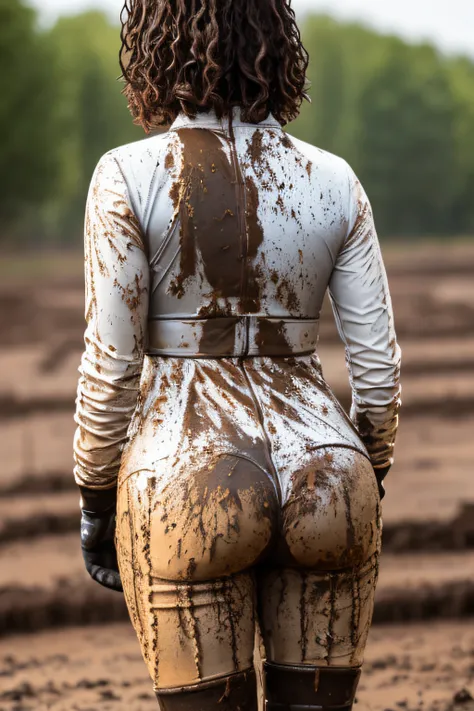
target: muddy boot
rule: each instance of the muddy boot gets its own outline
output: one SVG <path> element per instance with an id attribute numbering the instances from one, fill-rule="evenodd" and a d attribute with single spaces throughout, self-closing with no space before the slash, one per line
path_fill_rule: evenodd
<path id="1" fill-rule="evenodd" d="M 253 669 L 227 677 L 177 690 L 161 690 L 156 694 L 161 711 L 258 711 L 256 676 Z"/>
<path id="2" fill-rule="evenodd" d="M 266 711 L 329 711 L 333 709 L 339 711 L 351 711 L 354 702 L 355 695 L 361 672 L 360 669 L 343 667 L 318 667 L 294 665 L 280 665 L 272 663 L 264 663 L 265 681 Z"/>

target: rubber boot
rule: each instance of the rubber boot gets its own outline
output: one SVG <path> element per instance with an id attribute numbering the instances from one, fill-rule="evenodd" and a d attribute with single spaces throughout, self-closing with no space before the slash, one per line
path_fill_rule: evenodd
<path id="1" fill-rule="evenodd" d="M 272 663 L 264 663 L 264 670 L 266 706 L 266 711 L 348 711 L 352 709 L 361 672 L 359 668 L 335 667 L 320 667 L 293 665 L 280 665 Z"/>
<path id="2" fill-rule="evenodd" d="M 160 690 L 156 694 L 161 711 L 258 711 L 256 676 L 255 671 L 253 669 L 213 681 L 207 682 L 191 687 L 185 687 L 180 689 Z"/>

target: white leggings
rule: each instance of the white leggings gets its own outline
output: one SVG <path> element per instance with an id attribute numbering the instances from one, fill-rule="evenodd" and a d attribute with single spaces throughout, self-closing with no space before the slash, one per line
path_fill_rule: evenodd
<path id="1" fill-rule="evenodd" d="M 371 464 L 363 455 L 349 448 L 331 447 L 315 450 L 310 463 L 291 476 L 291 491 L 282 507 L 271 476 L 244 456 L 221 455 L 213 466 L 192 472 L 175 486 L 159 487 L 159 473 L 142 472 L 128 476 L 119 487 L 117 518 L 117 550 L 127 604 L 156 691 L 192 687 L 252 668 L 256 620 L 261 628 L 267 661 L 283 664 L 356 667 L 361 665 L 372 616 L 381 536 L 380 507 L 376 480 Z"/>

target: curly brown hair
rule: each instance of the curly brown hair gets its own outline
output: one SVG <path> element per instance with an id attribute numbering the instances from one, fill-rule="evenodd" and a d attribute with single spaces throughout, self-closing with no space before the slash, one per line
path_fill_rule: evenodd
<path id="1" fill-rule="evenodd" d="M 298 116 L 303 99 L 307 99 L 306 78 L 308 55 L 303 45 L 290 0 L 126 0 L 121 15 L 122 22 L 120 63 L 130 110 L 136 122 L 147 131 L 172 123 L 180 112 L 193 117 L 199 112 L 214 110 L 219 118 L 229 115 L 233 106 L 241 106 L 243 120 L 257 124 L 272 113 L 283 126 Z"/>

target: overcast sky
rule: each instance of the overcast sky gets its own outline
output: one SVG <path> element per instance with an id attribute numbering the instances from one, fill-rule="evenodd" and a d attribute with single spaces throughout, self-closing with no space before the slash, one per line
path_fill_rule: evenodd
<path id="1" fill-rule="evenodd" d="M 293 0 L 294 6 L 299 13 L 310 10 L 326 11 L 335 16 L 361 20 L 383 30 L 400 34 L 410 39 L 429 39 L 445 50 L 461 53 L 468 53 L 474 56 L 474 0 Z M 106 9 L 113 15 L 117 16 L 123 4 L 120 0 L 28 0 L 40 9 L 46 19 L 49 20 L 59 13 L 71 12 L 88 7 L 100 7 Z"/>

